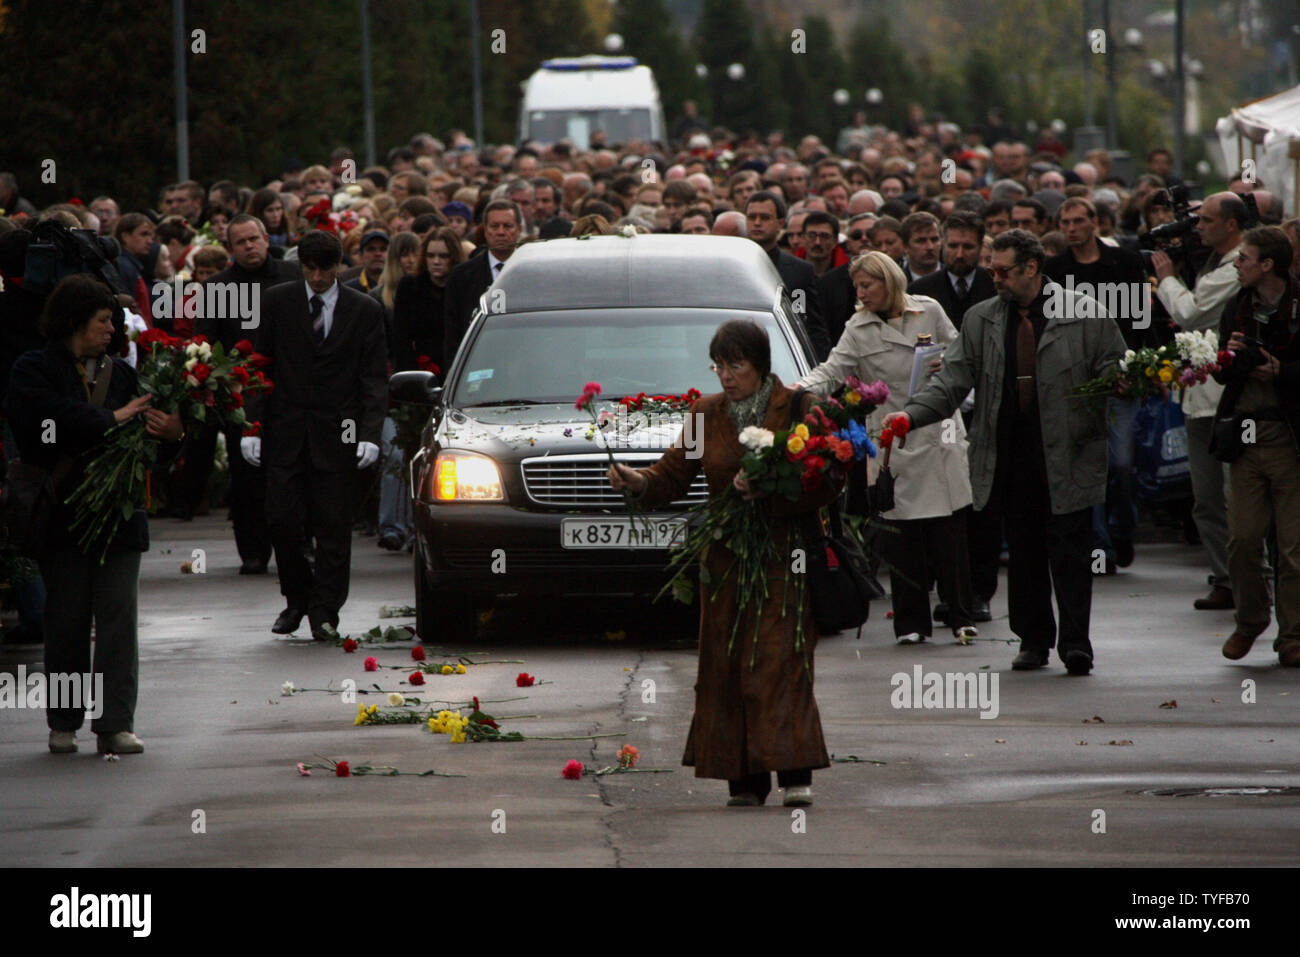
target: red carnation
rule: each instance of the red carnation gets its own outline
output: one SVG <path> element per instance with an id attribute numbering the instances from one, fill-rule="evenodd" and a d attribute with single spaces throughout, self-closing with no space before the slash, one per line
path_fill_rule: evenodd
<path id="1" fill-rule="evenodd" d="M 203 363 L 197 363 L 191 371 L 191 374 L 201 383 L 205 381 L 211 373 L 211 367 Z"/>
<path id="2" fill-rule="evenodd" d="M 423 672 L 418 670 L 409 676 L 408 681 L 411 685 L 416 686 L 423 685 L 425 684 L 425 680 Z"/>
<path id="3" fill-rule="evenodd" d="M 241 339 L 234 344 L 233 349 L 246 356 L 252 354 L 255 350 L 253 343 L 247 339 Z"/>
<path id="4" fill-rule="evenodd" d="M 563 769 L 562 775 L 565 779 L 572 780 L 581 780 L 584 768 L 582 763 L 576 760 L 570 760 Z"/>
<path id="5" fill-rule="evenodd" d="M 600 383 L 594 382 L 588 382 L 584 387 L 582 393 L 575 403 L 575 408 L 580 410 L 585 409 L 589 409 L 591 403 L 602 391 Z"/>
<path id="6" fill-rule="evenodd" d="M 906 436 L 910 430 L 911 426 L 911 422 L 909 418 L 899 417 L 891 423 L 892 428 L 895 435 L 901 438 Z"/>
<path id="7" fill-rule="evenodd" d="M 256 352 L 252 352 L 247 359 L 249 365 L 257 369 L 263 368 L 269 365 L 272 361 L 271 357 Z"/>
<path id="8" fill-rule="evenodd" d="M 529 687 L 534 685 L 535 678 L 524 671 L 517 676 L 516 683 L 518 687 Z"/>
<path id="9" fill-rule="evenodd" d="M 229 403 L 231 408 L 242 408 L 244 405 L 244 399 L 242 393 L 234 393 L 232 392 L 229 397 Z"/>
<path id="10" fill-rule="evenodd" d="M 197 344 L 211 344 L 205 335 L 200 334 L 194 336 L 188 341 Z"/>
<path id="11" fill-rule="evenodd" d="M 340 761 L 336 764 L 335 771 L 336 776 L 341 777 L 347 777 L 351 776 L 350 764 L 346 761 Z"/>
<path id="12" fill-rule="evenodd" d="M 1230 364 L 1234 358 L 1234 354 L 1228 350 L 1220 350 L 1217 355 L 1217 361 L 1220 366 L 1225 366 Z"/>
<path id="13" fill-rule="evenodd" d="M 481 711 L 480 702 L 477 696 L 473 696 L 472 700 L 474 708 L 474 711 Z"/>
<path id="14" fill-rule="evenodd" d="M 354 653 L 359 646 L 357 641 L 351 638 L 346 638 L 344 641 L 342 646 L 345 653 Z"/>
<path id="15" fill-rule="evenodd" d="M 416 645 L 411 650 L 411 658 L 417 661 L 422 661 L 426 660 L 426 652 L 422 645 Z"/>
<path id="16" fill-rule="evenodd" d="M 84 206 L 84 202 L 78 197 L 74 196 L 69 199 L 68 202 L 69 204 L 77 206 Z"/>
<path id="17" fill-rule="evenodd" d="M 377 658 L 373 656 L 365 658 L 364 666 L 364 670 L 368 672 L 375 671 L 379 669 Z"/>
<path id="18" fill-rule="evenodd" d="M 260 421 L 256 421 L 249 424 L 244 428 L 243 433 L 244 436 L 257 437 L 261 435 L 261 425 Z"/>
<path id="19" fill-rule="evenodd" d="M 496 730 L 500 730 L 499 724 L 492 718 L 484 716 L 479 723 L 485 726 L 490 727 Z"/>
<path id="20" fill-rule="evenodd" d="M 230 370 L 230 377 L 242 385 L 248 384 L 250 380 L 250 376 L 247 368 L 241 365 L 235 365 Z"/>

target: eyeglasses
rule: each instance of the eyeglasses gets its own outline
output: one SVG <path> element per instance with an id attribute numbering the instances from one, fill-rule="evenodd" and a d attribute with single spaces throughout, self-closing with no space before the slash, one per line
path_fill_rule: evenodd
<path id="1" fill-rule="evenodd" d="M 860 230 L 854 230 L 847 233 L 847 238 L 853 241 L 861 241 L 868 238 L 869 234 L 868 232 Z"/>
<path id="2" fill-rule="evenodd" d="M 1023 267 L 1019 266 L 1005 267 L 992 266 L 990 270 L 993 276 L 997 278 L 1005 278 L 1011 275 L 1013 272 L 1022 271 Z"/>
<path id="3" fill-rule="evenodd" d="M 711 363 L 708 368 L 716 374 L 720 375 L 724 372 L 728 372 L 733 375 L 738 375 L 745 371 L 749 365 L 748 361 L 743 360 L 735 363 Z"/>

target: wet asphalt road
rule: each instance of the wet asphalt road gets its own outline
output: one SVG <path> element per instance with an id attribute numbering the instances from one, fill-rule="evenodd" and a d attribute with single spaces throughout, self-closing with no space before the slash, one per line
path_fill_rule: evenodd
<path id="1" fill-rule="evenodd" d="M 1232 627 L 1231 612 L 1193 612 L 1204 578 L 1199 550 L 1176 543 L 1142 546 L 1132 568 L 1096 583 L 1092 625 L 1098 668 L 1089 678 L 1068 678 L 1057 660 L 1045 671 L 1013 674 L 1003 588 L 977 643 L 963 648 L 944 634 L 920 646 L 897 646 L 880 602 L 858 642 L 850 633 L 821 641 L 817 655 L 817 696 L 829 752 L 866 761 L 836 764 L 814 776 L 815 804 L 801 820 L 772 795 L 764 808 L 728 809 L 724 782 L 698 779 L 679 763 L 691 715 L 695 662 L 690 621 L 639 606 L 498 608 L 475 647 L 452 650 L 523 662 L 474 665 L 462 676 L 430 676 L 422 697 L 464 701 L 475 694 L 504 719 L 505 728 L 541 735 L 621 734 L 586 740 L 456 745 L 417 726 L 353 727 L 356 707 L 327 692 L 281 695 L 285 680 L 301 688 L 338 687 L 345 678 L 411 693 L 404 670 L 363 671 L 367 653 L 389 666 L 410 663 L 409 644 L 345 654 L 341 649 L 268 632 L 281 603 L 273 577 L 241 577 L 228 526 L 216 515 L 189 523 L 156 519 L 140 589 L 141 686 L 136 726 L 147 753 L 107 763 L 85 729 L 76 756 L 50 755 L 41 711 L 0 710 L 0 864 L 46 866 L 473 865 L 716 866 L 891 865 L 1243 866 L 1300 864 L 1300 792 L 1210 795 L 1152 793 L 1211 788 L 1300 788 L 1300 670 L 1281 671 L 1265 639 L 1240 663 L 1223 660 L 1218 649 Z M 358 535 L 341 631 L 357 633 L 377 624 L 380 606 L 412 603 L 410 560 Z M 899 709 L 891 701 L 896 673 L 910 680 L 917 664 L 924 672 L 998 675 L 997 718 L 981 719 L 977 709 Z M 466 777 L 301 777 L 294 765 L 323 757 L 413 771 L 438 770 Z M 610 766 L 624 741 L 640 748 L 640 767 L 673 770 L 564 780 L 560 769 L 572 758 L 595 768 Z M 39 647 L 0 651 L 0 672 L 39 665 Z M 192 548 L 206 549 L 206 574 L 179 573 Z M 517 689 L 520 670 L 547 682 Z M 1254 683 L 1254 703 L 1242 702 L 1246 680 Z"/>

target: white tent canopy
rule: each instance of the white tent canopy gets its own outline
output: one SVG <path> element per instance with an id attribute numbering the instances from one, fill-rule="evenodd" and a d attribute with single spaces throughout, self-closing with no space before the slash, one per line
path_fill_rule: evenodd
<path id="1" fill-rule="evenodd" d="M 1300 191 L 1300 85 L 1292 89 L 1234 108 L 1230 114 L 1217 122 L 1216 129 L 1230 175 L 1235 175 L 1253 165 L 1255 176 L 1270 192 L 1283 194 L 1288 217 L 1297 215 L 1297 195 Z"/>

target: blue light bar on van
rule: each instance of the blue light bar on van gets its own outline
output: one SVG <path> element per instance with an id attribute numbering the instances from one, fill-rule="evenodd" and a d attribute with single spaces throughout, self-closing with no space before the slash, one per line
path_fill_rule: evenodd
<path id="1" fill-rule="evenodd" d="M 580 58 L 557 58 L 543 61 L 542 68 L 547 70 L 560 71 L 605 70 L 619 70 L 632 68 L 638 65 L 638 60 L 634 57 L 607 57 L 591 56 Z"/>

